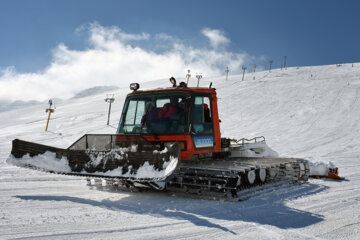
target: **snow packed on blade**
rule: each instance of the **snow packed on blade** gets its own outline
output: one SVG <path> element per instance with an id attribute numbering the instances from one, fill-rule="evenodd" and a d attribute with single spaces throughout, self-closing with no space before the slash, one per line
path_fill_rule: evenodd
<path id="1" fill-rule="evenodd" d="M 145 161 L 141 167 L 137 169 L 135 173 L 132 173 L 132 165 L 128 166 L 128 171 L 124 173 L 123 167 L 119 167 L 115 169 L 104 172 L 99 171 L 90 173 L 85 171 L 77 172 L 72 172 L 68 161 L 66 157 L 62 157 L 61 159 L 56 158 L 56 154 L 48 151 L 43 154 L 37 155 L 33 157 L 30 157 L 29 154 L 25 155 L 21 158 L 16 158 L 12 155 L 7 159 L 7 163 L 15 166 L 34 169 L 47 172 L 51 172 L 63 174 L 69 174 L 89 176 L 110 177 L 123 178 L 136 179 L 139 181 L 149 179 L 156 180 L 158 181 L 163 180 L 171 174 L 175 169 L 178 163 L 178 159 L 174 157 L 170 157 L 170 161 L 164 162 L 163 166 L 163 170 L 158 170 L 154 168 L 154 166 L 150 165 L 148 161 Z M 96 164 L 96 157 L 93 162 L 88 164 Z"/>
<path id="2" fill-rule="evenodd" d="M 178 164 L 179 152 L 177 144 L 167 144 L 161 152 L 156 150 L 148 152 L 143 151 L 140 153 L 137 152 L 138 145 L 131 145 L 128 147 L 115 147 L 107 151 L 103 149 L 98 151 L 95 148 L 82 150 L 66 149 L 61 149 L 15 139 L 13 143 L 12 155 L 7 159 L 7 163 L 21 167 L 62 174 L 85 176 L 104 177 L 109 177 L 133 180 L 136 181 L 160 181 L 165 179 L 173 173 Z"/>

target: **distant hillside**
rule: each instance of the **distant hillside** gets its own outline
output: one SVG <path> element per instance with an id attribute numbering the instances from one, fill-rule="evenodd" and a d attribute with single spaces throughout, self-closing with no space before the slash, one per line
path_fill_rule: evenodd
<path id="1" fill-rule="evenodd" d="M 48 106 L 48 100 L 44 101 L 37 101 L 33 100 L 29 101 L 15 100 L 17 101 L 9 102 L 0 101 L 0 112 L 10 111 L 38 105 L 41 105 L 43 109 L 44 106 Z M 63 101 L 62 99 L 56 98 L 52 98 L 53 102 L 55 106 L 59 103 Z"/>
<path id="2" fill-rule="evenodd" d="M 16 100 L 18 101 L 10 102 L 0 101 L 0 112 L 2 112 L 17 109 L 24 107 L 29 106 L 35 105 L 41 103 L 38 101 L 26 101 Z"/>
<path id="3" fill-rule="evenodd" d="M 116 86 L 98 86 L 96 87 L 89 88 L 77 93 L 73 98 L 81 98 L 93 95 L 96 95 L 102 93 L 108 92 L 112 93 L 118 89 L 120 88 Z"/>

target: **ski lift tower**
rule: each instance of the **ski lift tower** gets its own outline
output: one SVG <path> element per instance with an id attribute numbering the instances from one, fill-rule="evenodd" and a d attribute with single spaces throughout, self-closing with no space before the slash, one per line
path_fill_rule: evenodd
<path id="1" fill-rule="evenodd" d="M 108 102 L 109 103 L 109 107 L 108 116 L 107 125 L 109 125 L 110 114 L 111 110 L 111 104 L 115 101 L 114 94 L 107 94 L 107 99 L 106 97 L 105 102 Z"/>
<path id="2" fill-rule="evenodd" d="M 271 72 L 273 61 L 274 60 L 270 60 L 269 62 L 270 66 L 269 68 L 269 72 Z"/>
<path id="3" fill-rule="evenodd" d="M 48 117 L 45 131 L 48 131 L 48 127 L 50 119 L 51 113 L 52 113 L 56 110 L 52 108 L 51 107 L 53 103 L 51 98 L 48 102 L 49 104 L 49 109 L 48 107 L 45 111 L 46 113 L 49 112 L 49 113 Z"/>
<path id="4" fill-rule="evenodd" d="M 244 75 L 247 68 L 246 67 L 242 67 L 243 72 L 242 81 L 244 80 Z"/>
<path id="5" fill-rule="evenodd" d="M 228 79 L 228 75 L 229 71 L 230 71 L 228 67 L 227 66 L 225 71 L 226 73 L 226 81 Z"/>
<path id="6" fill-rule="evenodd" d="M 286 63 L 287 57 L 287 56 L 284 56 L 284 67 L 286 71 L 287 69 Z"/>

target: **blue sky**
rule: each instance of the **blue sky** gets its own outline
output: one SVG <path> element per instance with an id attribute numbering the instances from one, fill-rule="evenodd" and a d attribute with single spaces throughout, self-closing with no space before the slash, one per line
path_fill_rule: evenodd
<path id="1" fill-rule="evenodd" d="M 60 65 L 65 61 L 68 66 L 75 62 L 67 60 L 80 52 L 88 57 L 89 50 L 104 49 L 98 42 L 94 43 L 94 29 L 108 38 L 116 28 L 118 39 L 110 39 L 115 42 L 125 40 L 120 44 L 128 44 L 135 49 L 142 49 L 147 55 L 155 54 L 159 59 L 159 64 L 165 55 L 181 65 L 181 69 L 174 70 L 174 74 L 193 66 L 206 69 L 206 61 L 192 58 L 195 53 L 198 58 L 202 57 L 211 59 L 219 53 L 225 54 L 215 62 L 208 64 L 209 69 L 217 69 L 217 71 L 206 71 L 211 75 L 216 75 L 233 62 L 232 67 L 233 73 L 240 72 L 242 65 L 252 69 L 253 64 L 267 68 L 269 59 L 274 60 L 274 67 L 279 67 L 283 62 L 283 56 L 288 56 L 288 66 L 301 66 L 359 62 L 360 50 L 360 33 L 358 29 L 360 22 L 360 1 L 306 0 L 299 1 L 281 0 L 268 1 L 264 0 L 234 1 L 186 0 L 178 1 L 148 0 L 96 1 L 92 0 L 62 1 L 32 0 L 1 0 L 0 5 L 0 82 L 12 82 L 12 86 L 18 84 L 32 73 L 40 74 L 35 82 L 57 72 L 51 67 Z M 137 62 L 143 62 L 140 57 L 132 64 L 143 66 Z M 129 63 L 124 62 L 128 69 L 133 68 Z M 179 61 L 180 56 L 191 60 Z M 193 52 L 185 56 L 181 51 Z M 90 82 L 89 86 L 103 83 Z M 149 74 L 153 77 L 160 77 L 163 75 Z M 130 34 L 132 38 L 122 38 Z M 80 89 L 73 89 L 74 93 Z"/>

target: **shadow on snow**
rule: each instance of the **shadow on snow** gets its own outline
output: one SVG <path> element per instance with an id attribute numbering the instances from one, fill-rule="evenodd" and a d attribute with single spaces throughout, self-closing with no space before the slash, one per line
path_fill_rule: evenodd
<path id="1" fill-rule="evenodd" d="M 266 225 L 274 226 L 282 229 L 297 228 L 302 228 L 319 222 L 323 220 L 323 216 L 285 206 L 285 200 L 292 200 L 321 192 L 329 187 L 307 183 L 299 185 L 288 185 L 257 192 L 250 199 L 241 202 L 215 201 L 176 197 L 171 197 L 162 193 L 145 192 L 141 193 L 129 193 L 129 196 L 115 201 L 106 199 L 99 201 L 89 199 L 67 196 L 35 195 L 20 195 L 15 197 L 24 200 L 51 201 L 67 201 L 99 207 L 115 211 L 123 211 L 131 213 L 142 214 L 185 220 L 190 222 L 195 225 L 204 227 L 215 228 L 234 234 L 235 232 L 212 221 L 212 219 L 220 220 L 250 222 Z"/>

